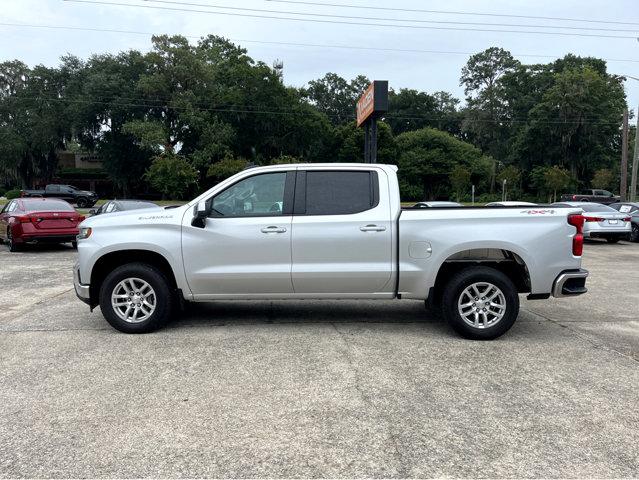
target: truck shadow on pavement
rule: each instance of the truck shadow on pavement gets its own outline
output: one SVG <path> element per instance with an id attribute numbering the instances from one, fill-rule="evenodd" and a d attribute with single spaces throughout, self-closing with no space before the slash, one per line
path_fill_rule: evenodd
<path id="1" fill-rule="evenodd" d="M 223 301 L 188 305 L 183 313 L 171 321 L 167 327 L 174 328 L 205 326 L 302 323 L 307 324 L 334 323 L 349 323 L 404 324 L 423 323 L 446 327 L 442 317 L 425 309 L 424 301 L 394 300 L 325 300 L 315 301 L 291 300 L 289 301 Z"/>

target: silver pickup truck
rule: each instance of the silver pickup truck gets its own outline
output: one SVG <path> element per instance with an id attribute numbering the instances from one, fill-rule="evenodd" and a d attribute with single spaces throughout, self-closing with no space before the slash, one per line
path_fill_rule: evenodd
<path id="1" fill-rule="evenodd" d="M 149 332 L 163 325 L 184 301 L 195 302 L 236 299 L 419 299 L 440 311 L 456 332 L 473 339 L 491 339 L 502 335 L 514 324 L 519 312 L 519 293 L 533 300 L 584 294 L 587 271 L 581 269 L 583 219 L 580 208 L 523 207 L 457 207 L 422 209 L 401 208 L 396 166 L 357 164 L 298 164 L 252 168 L 232 176 L 184 206 L 108 214 L 89 218 L 81 224 L 78 239 L 78 262 L 73 269 L 76 295 L 93 309 L 99 305 L 106 320 L 117 330 L 129 333 Z"/>

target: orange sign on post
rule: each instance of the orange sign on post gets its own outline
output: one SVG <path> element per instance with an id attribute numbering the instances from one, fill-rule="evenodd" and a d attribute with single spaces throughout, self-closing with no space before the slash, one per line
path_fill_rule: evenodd
<path id="1" fill-rule="evenodd" d="M 357 127 L 361 126 L 374 112 L 374 108 L 375 104 L 374 100 L 375 92 L 374 83 L 372 83 L 366 90 L 360 98 L 357 103 Z"/>
<path id="2" fill-rule="evenodd" d="M 358 128 L 375 113 L 381 113 L 387 111 L 388 107 L 388 81 L 374 81 L 366 90 L 357 102 L 357 122 Z"/>
<path id="3" fill-rule="evenodd" d="M 356 106 L 357 120 L 357 127 L 364 126 L 365 130 L 365 141 L 364 162 L 369 163 L 376 163 L 377 157 L 377 119 L 380 114 L 388 110 L 388 81 L 374 81 L 365 91 L 358 101 Z"/>

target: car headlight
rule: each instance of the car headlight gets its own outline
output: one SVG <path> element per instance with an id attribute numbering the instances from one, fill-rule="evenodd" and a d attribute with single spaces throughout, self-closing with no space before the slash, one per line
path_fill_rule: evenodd
<path id="1" fill-rule="evenodd" d="M 80 240 L 89 238 L 92 232 L 92 228 L 90 227 L 79 227 L 79 232 L 76 239 Z"/>

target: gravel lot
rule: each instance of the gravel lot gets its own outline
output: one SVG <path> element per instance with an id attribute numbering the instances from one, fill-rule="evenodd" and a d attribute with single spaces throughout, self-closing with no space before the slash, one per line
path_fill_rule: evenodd
<path id="1" fill-rule="evenodd" d="M 583 265 L 591 271 L 590 294 L 574 299 L 522 302 L 522 312 L 514 328 L 504 337 L 494 342 L 471 342 L 458 338 L 437 318 L 427 316 L 421 301 L 225 302 L 191 307 L 183 318 L 162 331 L 145 336 L 127 336 L 110 329 L 97 310 L 92 313 L 73 294 L 71 272 L 75 252 L 66 246 L 34 249 L 14 254 L 0 247 L 0 477 L 443 477 L 639 477 L 639 244 L 587 243 Z"/>

